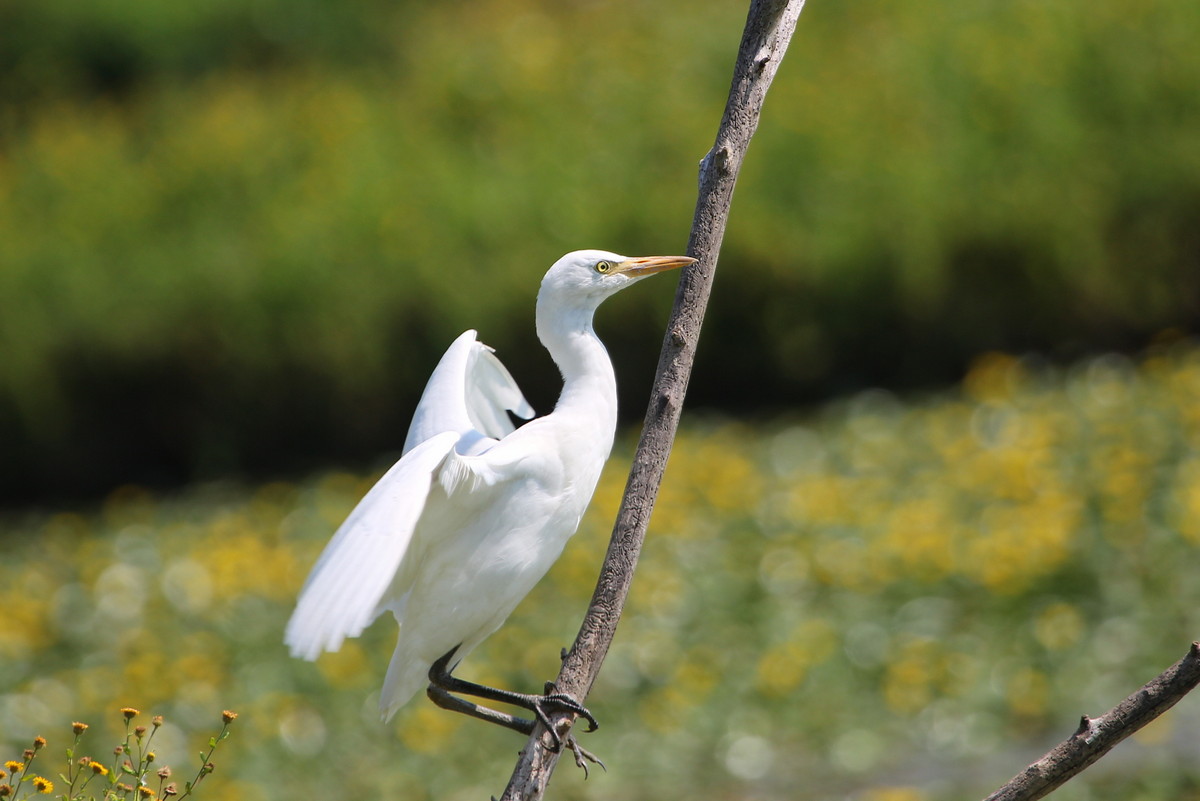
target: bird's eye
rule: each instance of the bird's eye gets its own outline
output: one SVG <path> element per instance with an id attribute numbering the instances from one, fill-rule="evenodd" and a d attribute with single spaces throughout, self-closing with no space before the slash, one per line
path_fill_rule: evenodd
<path id="1" fill-rule="evenodd" d="M 612 262 L 605 260 L 601 260 L 596 263 L 595 270 L 600 273 L 607 273 L 611 270 L 613 266 Z"/>

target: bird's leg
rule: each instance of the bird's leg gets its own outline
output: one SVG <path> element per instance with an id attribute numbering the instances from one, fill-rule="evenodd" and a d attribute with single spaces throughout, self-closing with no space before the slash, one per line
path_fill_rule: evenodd
<path id="1" fill-rule="evenodd" d="M 435 704 L 444 709 L 457 712 L 506 727 L 527 735 L 533 733 L 534 721 L 518 717 L 482 706 L 453 695 L 447 690 L 431 683 L 427 689 L 427 695 Z"/>
<path id="2" fill-rule="evenodd" d="M 553 692 L 553 684 L 548 685 L 546 694 L 542 695 L 520 693 L 489 687 L 453 677 L 447 665 L 457 650 L 457 646 L 432 664 L 429 673 L 430 686 L 428 696 L 441 707 L 502 725 L 527 734 L 532 732 L 533 722 L 495 711 L 455 697 L 451 693 L 468 695 L 509 704 L 530 710 L 550 733 L 557 751 L 561 749 L 562 739 L 548 717 L 548 713 L 554 711 L 570 712 L 589 721 L 588 731 L 594 731 L 598 726 L 596 719 L 583 705 L 566 693 Z"/>
<path id="3" fill-rule="evenodd" d="M 512 729 L 526 735 L 532 734 L 534 721 L 517 717 L 475 704 L 453 695 L 445 689 L 431 684 L 427 689 L 427 695 L 435 704 L 444 709 L 457 712 Z M 565 744 L 572 754 L 576 765 L 584 770 L 585 780 L 589 776 L 588 762 L 599 765 L 603 770 L 607 770 L 605 763 L 591 752 L 579 745 L 574 735 L 570 733 L 565 740 Z"/>

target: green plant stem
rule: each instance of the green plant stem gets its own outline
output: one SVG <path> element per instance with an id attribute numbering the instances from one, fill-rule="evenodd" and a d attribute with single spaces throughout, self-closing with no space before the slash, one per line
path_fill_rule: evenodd
<path id="1" fill-rule="evenodd" d="M 186 785 L 184 793 L 178 796 L 179 801 L 181 801 L 191 795 L 194 789 L 211 771 L 207 766 L 211 763 L 211 759 L 217 747 L 228 735 L 229 722 L 224 722 L 221 731 L 214 737 L 210 739 L 210 745 L 208 753 L 201 758 L 201 765 L 194 780 Z"/>

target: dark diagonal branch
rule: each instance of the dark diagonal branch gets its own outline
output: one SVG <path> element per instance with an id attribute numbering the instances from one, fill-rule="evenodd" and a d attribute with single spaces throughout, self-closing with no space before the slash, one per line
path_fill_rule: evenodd
<path id="1" fill-rule="evenodd" d="M 805 0 L 752 0 L 735 67 L 730 94 L 713 148 L 701 162 L 698 199 L 687 252 L 700 261 L 683 273 L 668 326 L 643 430 L 599 581 L 580 631 L 556 681 L 557 689 L 583 700 L 591 688 L 615 634 L 676 431 L 726 224 L 736 179 L 750 141 L 757 126 L 765 95 L 784 55 Z M 559 755 L 550 749 L 549 737 L 539 725 L 522 751 L 502 799 L 511 801 L 541 798 Z M 565 738 L 572 717 L 561 714 L 554 722 Z"/>
<path id="2" fill-rule="evenodd" d="M 1096 718 L 1083 717 L 1077 731 L 998 790 L 987 797 L 986 801 L 1031 801 L 1042 798 L 1098 760 L 1119 743 L 1165 712 L 1200 683 L 1200 643 L 1193 643 L 1187 655 L 1108 712 Z"/>

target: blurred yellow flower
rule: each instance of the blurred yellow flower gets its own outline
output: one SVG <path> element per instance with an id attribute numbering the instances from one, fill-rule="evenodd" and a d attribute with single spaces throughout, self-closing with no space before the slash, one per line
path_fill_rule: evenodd
<path id="1" fill-rule="evenodd" d="M 1049 691 L 1049 681 L 1044 673 L 1031 667 L 1026 667 L 1018 670 L 1010 677 L 1005 688 L 1007 701 L 1014 713 L 1022 717 L 1041 718 L 1047 713 L 1047 703 Z"/>
<path id="2" fill-rule="evenodd" d="M 900 573 L 931 582 L 939 580 L 957 568 L 961 559 L 960 551 L 965 538 L 949 511 L 937 498 L 922 497 L 900 503 L 892 512 L 884 525 L 884 530 L 877 542 L 890 562 L 898 563 Z"/>
<path id="3" fill-rule="evenodd" d="M 1004 400 L 1012 396 L 1015 390 L 1019 389 L 1022 376 L 1019 362 L 1011 355 L 995 352 L 989 352 L 976 357 L 963 381 L 963 390 L 975 400 L 983 402 L 995 402 Z"/>
<path id="4" fill-rule="evenodd" d="M 759 659 L 756 669 L 756 685 L 764 694 L 774 697 L 782 697 L 790 694 L 802 683 L 810 667 L 801 644 L 788 642 L 766 650 Z"/>
<path id="5" fill-rule="evenodd" d="M 924 801 L 929 797 L 918 788 L 908 787 L 883 787 L 869 789 L 863 796 L 864 801 Z"/>
<path id="6" fill-rule="evenodd" d="M 1034 634 L 1039 643 L 1049 650 L 1060 650 L 1076 644 L 1084 634 L 1085 623 L 1082 615 L 1075 606 L 1064 602 L 1050 604 L 1038 614 L 1034 620 Z"/>
<path id="7" fill-rule="evenodd" d="M 351 687 L 364 686 L 377 681 L 377 677 L 373 676 L 361 644 L 354 641 L 348 641 L 336 652 L 323 654 L 316 664 L 319 670 L 329 684 L 334 687 Z"/>
<path id="8" fill-rule="evenodd" d="M 830 623 L 821 619 L 808 619 L 797 626 L 786 641 L 767 649 L 759 660 L 756 670 L 756 684 L 761 691 L 770 696 L 778 697 L 790 694 L 801 684 L 810 668 L 825 661 L 834 653 L 838 641 L 836 632 Z"/>
<path id="9" fill-rule="evenodd" d="M 964 684 L 975 676 L 974 662 L 966 655 L 949 650 L 939 641 L 926 637 L 913 637 L 901 645 L 887 664 L 883 684 L 884 699 L 890 709 L 902 715 L 912 715 L 923 709 L 939 695 L 960 695 L 964 690 Z"/>
<path id="10" fill-rule="evenodd" d="M 417 706 L 404 720 L 399 732 L 400 738 L 406 748 L 421 754 L 435 754 L 442 750 L 465 718 L 459 715 L 448 714 L 431 704 L 424 703 Z"/>
<path id="11" fill-rule="evenodd" d="M 709 660 L 698 660 L 689 655 L 678 666 L 671 680 L 675 687 L 682 693 L 690 698 L 693 704 L 702 703 L 707 695 L 717 686 L 719 676 Z"/>
<path id="12" fill-rule="evenodd" d="M 1185 580 L 1200 539 L 1200 358 L 1181 366 L 1172 356 L 1140 368 L 1080 366 L 1043 385 L 1014 358 L 994 354 L 978 361 L 962 394 L 913 403 L 874 393 L 831 406 L 826 417 L 761 436 L 734 424 L 682 430 L 629 601 L 621 639 L 602 675 L 611 709 L 600 716 L 622 726 L 621 748 L 644 749 L 638 723 L 654 735 L 686 731 L 718 750 L 735 720 L 778 746 L 860 726 L 863 714 L 937 743 L 982 730 L 1026 729 L 1062 713 L 1063 675 L 1120 674 L 1119 656 L 1156 650 L 1173 633 L 1187 638 L 1187 603 L 1158 630 L 1146 621 L 1191 586 Z M 13 664 L 52 665 L 5 692 L 17 713 L 67 715 L 137 699 L 144 709 L 168 699 L 181 711 L 159 738 L 189 736 L 193 718 L 243 698 L 247 736 L 264 755 L 280 749 L 306 759 L 344 738 L 348 772 L 366 773 L 379 759 L 373 696 L 395 631 L 380 625 L 311 665 L 287 659 L 278 636 L 306 567 L 372 478 L 336 473 L 301 484 L 270 484 L 227 500 L 160 500 L 130 487 L 112 495 L 101 513 L 53 515 L 30 529 L 37 547 L 18 552 L 0 600 L 11 625 L 0 631 L 0 654 Z M 548 579 L 468 663 L 470 679 L 526 690 L 553 675 L 591 591 L 624 481 L 626 463 L 619 454 L 602 476 L 595 503 Z M 393 729 L 411 760 L 394 774 L 407 777 L 413 797 L 442 798 L 441 778 L 415 779 L 436 756 L 456 749 L 462 719 L 417 698 Z M 268 799 L 278 792 L 216 775 L 209 791 Z M 874 801 L 919 799 L 918 788 L 882 787 L 863 793 Z M 817 711 L 809 717 L 778 715 L 794 700 Z M 62 661 L 60 647 L 86 653 L 87 659 Z M 103 776 L 108 768 L 93 761 L 84 768 Z"/>
<path id="13" fill-rule="evenodd" d="M 639 700 L 637 707 L 638 718 L 650 730 L 659 734 L 667 734 L 678 730 L 683 726 L 686 712 L 695 705 L 694 700 L 678 687 L 668 684 L 652 691 Z"/>

